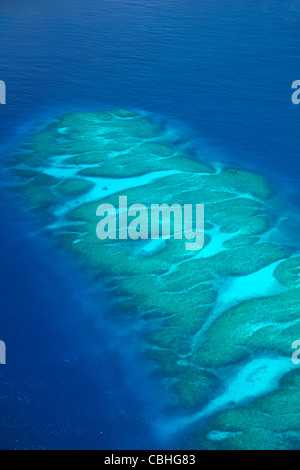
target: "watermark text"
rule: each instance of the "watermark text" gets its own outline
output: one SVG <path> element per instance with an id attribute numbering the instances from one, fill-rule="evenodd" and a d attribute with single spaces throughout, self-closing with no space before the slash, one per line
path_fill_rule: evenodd
<path id="1" fill-rule="evenodd" d="M 102 204 L 97 208 L 96 215 L 102 218 L 97 225 L 96 231 L 97 237 L 101 240 L 124 240 L 129 238 L 135 240 L 160 239 L 168 239 L 172 238 L 176 240 L 182 239 L 183 235 L 188 242 L 186 244 L 186 250 L 199 250 L 203 248 L 204 244 L 204 204 L 196 204 L 195 207 L 191 204 L 184 204 L 183 208 L 180 204 L 174 204 L 170 206 L 167 204 L 151 204 L 149 208 L 146 205 L 137 203 L 132 205 L 128 208 L 127 203 L 127 196 L 119 196 L 119 207 L 117 208 L 110 204 Z M 193 215 L 195 222 L 195 228 L 193 222 Z"/>
<path id="2" fill-rule="evenodd" d="M 293 92 L 291 100 L 292 99 L 292 104 L 296 105 L 300 104 L 300 80 L 295 80 L 292 84 L 292 89 L 297 90 Z"/>
<path id="3" fill-rule="evenodd" d="M 0 103 L 1 105 L 5 105 L 6 103 L 6 85 L 4 81 L 0 80 Z"/>
<path id="4" fill-rule="evenodd" d="M 1 365 L 5 365 L 6 363 L 6 343 L 5 345 L 4 341 L 0 341 L 0 363 Z"/>
<path id="5" fill-rule="evenodd" d="M 296 340 L 298 341 L 294 341 L 294 343 L 292 345 L 292 349 L 293 349 L 297 350 L 293 353 L 292 357 L 292 361 L 294 365 L 299 365 L 300 363 L 300 340 Z"/>

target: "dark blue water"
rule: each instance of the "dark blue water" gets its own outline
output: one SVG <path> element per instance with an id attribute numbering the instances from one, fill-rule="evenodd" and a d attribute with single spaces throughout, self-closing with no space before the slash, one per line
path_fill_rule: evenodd
<path id="1" fill-rule="evenodd" d="M 150 414 L 159 412 L 159 408 L 153 404 L 154 389 L 142 390 L 143 374 L 136 378 L 137 372 L 127 336 L 123 331 L 123 344 L 118 338 L 118 333 L 102 318 L 106 309 L 107 300 L 104 294 L 101 298 L 92 292 L 90 285 L 70 260 L 55 252 L 54 248 L 35 234 L 34 222 L 16 209 L 16 204 L 3 199 L 0 205 L 1 223 L 0 243 L 2 248 L 0 273 L 1 279 L 1 337 L 5 340 L 7 348 L 7 365 L 0 368 L 0 448 L 30 449 L 35 448 L 75 449 L 79 448 L 130 449 L 133 445 L 137 448 L 149 448 L 159 445 L 147 423 Z"/>
<path id="2" fill-rule="evenodd" d="M 0 129 L 1 161 L 9 158 L 9 148 L 34 122 L 65 111 L 98 109 L 109 106 L 142 109 L 160 115 L 182 127 L 199 150 L 212 158 L 250 169 L 256 169 L 270 178 L 278 192 L 285 192 L 297 203 L 299 199 L 300 108 L 291 104 L 291 83 L 300 77 L 300 0 L 179 0 L 175 2 L 170 0 L 26 0 L 13 0 L 0 3 L 0 77 L 7 85 L 7 105 L 0 107 Z M 93 322 L 94 306 L 80 273 L 45 241 L 33 235 L 34 225 L 14 202 L 1 195 L 1 272 L 0 339 L 7 341 L 8 365 L 1 368 L 0 403 L 1 411 L 0 448 L 150 448 L 159 445 L 159 436 L 153 436 L 149 423 L 157 418 L 159 404 L 144 392 L 142 385 L 134 382 L 135 373 L 129 374 L 102 327 Z M 97 309 L 106 310 L 106 299 L 100 299 Z"/>

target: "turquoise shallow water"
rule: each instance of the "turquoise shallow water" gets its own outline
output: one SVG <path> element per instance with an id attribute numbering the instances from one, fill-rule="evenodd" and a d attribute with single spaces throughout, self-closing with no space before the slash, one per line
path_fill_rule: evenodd
<path id="1" fill-rule="evenodd" d="M 89 0 L 83 5 L 79 1 L 27 2 L 24 10 L 18 0 L 0 7 L 2 61 L 0 68 L 0 79 L 5 80 L 8 88 L 8 104 L 0 108 L 1 161 L 8 160 L 19 143 L 36 124 L 70 111 L 87 111 L 117 107 L 149 111 L 177 137 L 176 144 L 211 162 L 229 164 L 237 168 L 256 171 L 268 177 L 279 196 L 274 218 L 289 216 L 276 235 L 276 242 L 296 253 L 298 249 L 299 165 L 299 108 L 291 104 L 291 82 L 298 78 L 299 1 L 253 3 L 236 1 L 194 2 L 121 1 L 115 0 L 99 2 Z M 1 190 L 2 249 L 1 262 L 2 297 L 0 335 L 8 343 L 9 365 L 1 373 L 1 448 L 67 448 L 140 448 L 186 446 L 186 438 L 199 417 L 205 424 L 210 415 L 210 404 L 195 412 L 165 414 L 169 395 L 160 389 L 155 378 L 139 373 L 150 366 L 142 355 L 144 339 L 139 326 L 128 334 L 124 324 L 115 332 L 114 323 L 96 325 L 93 290 L 73 262 L 57 255 L 53 246 L 39 235 L 36 222 Z M 278 377 L 290 369 L 290 361 L 283 363 L 271 350 L 267 364 L 259 354 L 242 370 L 220 370 L 226 386 L 212 398 L 215 408 L 246 396 L 250 379 L 256 392 L 278 389 Z M 261 281 L 270 277 L 270 272 L 262 271 L 256 277 L 234 280 L 229 287 L 224 280 L 222 295 L 227 306 L 250 295 L 274 293 L 277 287 Z M 206 436 L 211 432 L 216 446 L 221 446 L 226 433 L 238 433 L 221 425 L 215 429 L 206 429 L 197 446 L 207 446 Z M 204 325 L 208 329 L 222 309 L 222 301 L 213 315 Z M 168 431 L 174 422 L 183 427 L 180 436 Z M 102 317 L 108 308 L 104 294 L 98 307 Z M 284 330 L 293 319 L 282 320 Z M 297 439 L 286 446 L 299 447 Z M 106 327 L 113 331 L 107 340 Z M 237 422 L 242 416 L 226 418 Z M 288 346 L 297 338 L 290 337 Z M 269 430 L 275 423 L 268 423 Z"/>
<path id="2" fill-rule="evenodd" d="M 294 391 L 299 375 L 291 360 L 291 345 L 299 333 L 298 305 L 299 301 L 299 248 L 281 236 L 287 231 L 288 212 L 275 215 L 279 199 L 262 175 L 221 166 L 205 153 L 199 162 L 183 150 L 182 139 L 171 126 L 162 126 L 154 116 L 121 110 L 68 113 L 35 130 L 8 165 L 4 180 L 24 200 L 24 204 L 34 215 L 41 235 L 50 236 L 56 246 L 69 254 L 83 266 L 90 279 L 91 292 L 79 290 L 81 302 L 94 323 L 90 333 L 100 340 L 103 330 L 109 338 L 106 348 L 121 354 L 125 375 L 122 379 L 134 396 L 147 385 L 147 393 L 143 392 L 144 414 L 151 422 L 150 428 L 162 446 L 209 448 L 294 448 L 298 438 L 297 405 L 288 420 L 281 409 Z M 126 194 L 130 203 L 203 203 L 205 207 L 205 242 L 202 251 L 189 251 L 182 240 L 171 239 L 154 250 L 152 240 L 97 240 L 95 214 L 100 201 L 115 206 L 119 194 Z M 105 318 L 102 305 L 104 291 L 110 296 L 110 308 Z M 262 420 L 262 430 L 257 429 L 256 419 Z M 264 411 L 268 406 L 271 410 L 267 419 Z M 87 306 L 84 299 L 95 301 Z M 158 386 L 162 390 L 157 400 Z"/>

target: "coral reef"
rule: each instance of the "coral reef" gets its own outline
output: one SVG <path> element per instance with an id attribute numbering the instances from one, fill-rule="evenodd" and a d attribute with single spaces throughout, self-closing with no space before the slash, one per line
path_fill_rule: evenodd
<path id="1" fill-rule="evenodd" d="M 14 190 L 23 195 L 28 208 L 41 216 L 41 222 L 57 243 L 98 274 L 109 277 L 109 287 L 126 315 L 142 317 L 152 326 L 145 333 L 148 345 L 147 354 L 155 363 L 158 375 L 168 380 L 174 410 L 180 410 L 181 419 L 174 421 L 174 429 L 186 429 L 187 446 L 214 448 L 294 448 L 300 445 L 300 371 L 291 364 L 291 343 L 300 337 L 299 300 L 300 258 L 272 241 L 268 208 L 272 203 L 272 192 L 264 177 L 254 173 L 230 168 L 217 169 L 206 162 L 201 163 L 169 142 L 160 127 L 147 117 L 130 111 L 112 110 L 89 113 L 72 113 L 62 116 L 31 136 L 8 166 L 15 179 Z M 205 204 L 205 246 L 200 252 L 185 250 L 184 240 L 99 240 L 96 236 L 96 209 L 100 202 L 117 205 L 120 194 L 128 196 L 128 205 L 136 203 Z M 196 431 L 188 429 L 191 423 Z"/>

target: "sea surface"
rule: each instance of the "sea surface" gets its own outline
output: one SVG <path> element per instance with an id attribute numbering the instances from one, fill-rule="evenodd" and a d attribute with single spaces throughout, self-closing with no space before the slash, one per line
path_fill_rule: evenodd
<path id="1" fill-rule="evenodd" d="M 299 207 L 300 149 L 300 108 L 291 103 L 292 82 L 300 78 L 300 0 L 294 0 L 89 0 L 26 0 L 0 2 L 0 77 L 7 85 L 7 104 L 0 107 L 0 160 L 4 163 L 32 126 L 65 112 L 117 108 L 148 111 L 173 126 L 200 158 L 257 171 L 269 179 L 275 191 L 297 217 Z M 7 366 L 0 369 L 0 449 L 47 448 L 148 449 L 181 446 L 174 437 L 165 442 L 156 425 L 163 416 L 166 398 L 150 373 L 145 359 L 137 357 L 138 337 L 125 324 L 112 322 L 107 314 L 109 302 L 104 288 L 102 299 L 96 298 L 88 278 L 72 260 L 57 252 L 48 240 L 36 235 L 36 221 L 0 186 L 1 252 L 0 338 L 7 344 Z"/>

